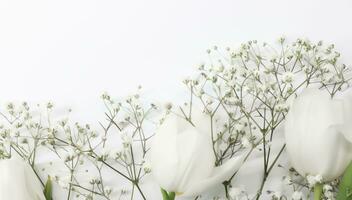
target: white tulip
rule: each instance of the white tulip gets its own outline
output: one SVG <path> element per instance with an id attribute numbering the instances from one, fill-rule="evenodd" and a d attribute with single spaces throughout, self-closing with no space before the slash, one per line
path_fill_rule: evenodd
<path id="1" fill-rule="evenodd" d="M 215 159 L 210 132 L 210 118 L 204 114 L 200 113 L 192 118 L 193 125 L 184 119 L 175 115 L 171 114 L 167 117 L 161 126 L 157 130 L 151 149 L 151 165 L 153 175 L 159 186 L 167 191 L 186 196 L 195 196 L 214 186 L 219 185 L 224 181 L 229 178 L 239 169 L 243 162 L 245 154 L 231 159 L 219 167 L 214 167 Z"/>
<path id="2" fill-rule="evenodd" d="M 286 118 L 285 127 L 285 135 L 288 155 L 292 166 L 303 176 L 313 175 L 322 177 L 322 181 L 330 181 L 340 176 L 352 159 L 352 144 L 350 143 L 352 134 L 352 129 L 349 127 L 352 122 L 351 112 L 352 114 L 351 103 L 346 99 L 331 98 L 329 94 L 325 91 L 314 89 L 308 89 L 295 99 L 291 108 Z"/>
<path id="3" fill-rule="evenodd" d="M 13 157 L 9 159 L 0 160 L 0 199 L 5 200 L 46 200 L 43 194 L 43 190 L 37 178 L 32 170 L 28 164 L 18 158 Z"/>

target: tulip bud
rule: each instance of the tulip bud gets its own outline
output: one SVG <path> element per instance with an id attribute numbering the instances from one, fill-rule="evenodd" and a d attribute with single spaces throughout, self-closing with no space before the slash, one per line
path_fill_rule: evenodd
<path id="1" fill-rule="evenodd" d="M 301 95 L 296 98 L 286 118 L 285 127 L 285 136 L 289 158 L 292 165 L 300 175 L 305 176 L 311 175 L 314 176 L 320 175 L 323 181 L 329 181 L 339 177 L 352 159 L 352 144 L 345 138 L 349 138 L 352 133 L 352 129 L 346 128 L 347 124 L 352 123 L 352 119 L 350 116 L 351 111 L 349 102 L 343 99 L 332 99 L 328 93 L 324 91 L 316 89 L 310 89 L 304 91 Z"/>
<path id="2" fill-rule="evenodd" d="M 21 160 L 13 157 L 9 159 L 0 160 L 0 199 L 13 200 L 45 200 L 44 194 L 40 184 L 37 178 L 32 170 L 28 164 Z"/>
<path id="3" fill-rule="evenodd" d="M 199 113 L 192 117 L 192 124 L 184 119 L 174 115 L 170 114 L 159 128 L 156 133 L 151 149 L 151 161 L 152 173 L 159 186 L 167 191 L 186 196 L 195 196 L 200 194 L 206 190 L 221 183 L 230 177 L 239 169 L 243 162 L 245 155 L 232 158 L 221 166 L 215 167 L 215 159 L 210 132 L 207 128 L 210 122 L 208 116 Z"/>

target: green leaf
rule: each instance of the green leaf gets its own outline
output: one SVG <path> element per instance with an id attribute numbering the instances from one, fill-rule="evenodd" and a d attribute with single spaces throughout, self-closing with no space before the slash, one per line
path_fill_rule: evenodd
<path id="1" fill-rule="evenodd" d="M 350 163 L 346 170 L 345 171 L 343 176 L 339 185 L 339 191 L 338 189 L 337 199 L 335 200 L 352 200 L 352 162 L 350 162 Z"/>
<path id="2" fill-rule="evenodd" d="M 45 199 L 48 200 L 52 200 L 52 183 L 51 178 L 49 175 L 45 185 L 44 189 L 43 193 L 44 192 Z"/>

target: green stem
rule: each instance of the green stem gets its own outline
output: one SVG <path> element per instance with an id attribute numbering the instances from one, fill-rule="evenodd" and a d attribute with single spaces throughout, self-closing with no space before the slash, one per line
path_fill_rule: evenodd
<path id="1" fill-rule="evenodd" d="M 321 200 L 321 198 L 323 191 L 323 185 L 321 183 L 317 183 L 314 187 L 314 200 Z"/>

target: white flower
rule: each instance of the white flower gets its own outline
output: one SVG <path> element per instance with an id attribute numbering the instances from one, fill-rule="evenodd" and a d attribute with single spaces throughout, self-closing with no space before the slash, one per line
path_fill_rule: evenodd
<path id="1" fill-rule="evenodd" d="M 241 140 L 241 145 L 242 143 L 243 147 L 248 148 L 250 148 L 252 145 L 250 141 L 249 141 L 247 137 L 243 137 Z"/>
<path id="2" fill-rule="evenodd" d="M 291 72 L 286 72 L 282 74 L 282 81 L 286 83 L 289 83 L 293 82 L 294 74 Z"/>
<path id="3" fill-rule="evenodd" d="M 242 188 L 238 187 L 232 187 L 231 189 L 230 187 L 229 193 L 229 197 L 230 195 L 231 199 L 238 199 L 243 192 L 244 192 Z"/>
<path id="4" fill-rule="evenodd" d="M 252 73 L 252 74 L 255 78 L 259 78 L 259 77 L 261 73 L 262 72 L 258 70 L 254 70 L 250 72 Z"/>
<path id="5" fill-rule="evenodd" d="M 76 156 L 77 155 L 75 151 L 74 150 L 70 148 L 65 154 L 64 157 L 64 161 L 67 162 L 73 160 Z"/>
<path id="6" fill-rule="evenodd" d="M 224 151 L 225 151 L 228 146 L 228 144 L 227 143 L 223 141 L 219 141 L 218 145 L 219 144 L 218 146 L 219 150 L 223 152 Z"/>
<path id="7" fill-rule="evenodd" d="M 96 175 L 95 176 L 93 175 L 90 179 L 90 184 L 93 184 L 91 185 L 96 184 L 100 184 L 101 183 L 101 179 L 100 176 Z"/>
<path id="8" fill-rule="evenodd" d="M 57 176 L 57 182 L 59 186 L 65 189 L 68 189 L 70 184 L 70 176 Z"/>
<path id="9" fill-rule="evenodd" d="M 9 159 L 0 160 L 0 199 L 7 200 L 45 200 L 43 193 L 43 189 L 33 171 L 28 164 L 18 158 L 13 157 Z"/>
<path id="10" fill-rule="evenodd" d="M 286 118 L 285 127 L 285 136 L 288 154 L 292 165 L 302 176 L 313 175 L 321 175 L 324 181 L 328 181 L 339 177 L 343 172 L 352 158 L 352 144 L 348 141 L 352 141 L 352 130 L 349 126 L 352 122 L 351 114 L 352 110 L 351 103 L 342 99 L 332 99 L 327 92 L 316 89 L 307 89 L 295 100 Z"/>
<path id="11" fill-rule="evenodd" d="M 324 195 L 326 198 L 327 199 L 335 199 L 334 197 L 334 193 L 332 191 L 333 189 L 331 185 L 325 184 L 323 187 L 323 191 Z"/>
<path id="12" fill-rule="evenodd" d="M 220 73 L 224 71 L 224 65 L 223 64 L 219 64 L 216 68 L 215 70 Z"/>
<path id="13" fill-rule="evenodd" d="M 168 102 L 164 104 L 164 108 L 167 110 L 171 110 L 173 106 L 174 105 L 170 102 Z"/>
<path id="14" fill-rule="evenodd" d="M 312 176 L 314 175 L 308 175 L 306 178 L 309 185 L 309 187 L 314 187 L 317 183 L 321 183 L 322 181 L 322 176 L 320 175 Z"/>
<path id="15" fill-rule="evenodd" d="M 111 149 L 107 147 L 105 147 L 101 150 L 100 157 L 103 161 L 104 161 L 110 158 L 112 154 L 111 153 Z"/>
<path id="16" fill-rule="evenodd" d="M 292 184 L 292 181 L 290 176 L 285 176 L 283 180 L 284 184 L 288 185 Z"/>
<path id="17" fill-rule="evenodd" d="M 333 189 L 331 185 L 326 184 L 323 186 L 323 190 L 326 191 L 332 191 L 332 189 Z"/>
<path id="18" fill-rule="evenodd" d="M 149 161 L 144 161 L 143 165 L 143 169 L 145 173 L 150 173 L 152 169 L 151 165 Z"/>
<path id="19" fill-rule="evenodd" d="M 327 200 L 331 200 L 336 199 L 334 197 L 334 193 L 331 191 L 324 191 L 324 196 L 325 196 Z"/>
<path id="20" fill-rule="evenodd" d="M 237 132 L 241 132 L 245 130 L 245 122 L 239 122 L 234 125 L 234 130 Z"/>
<path id="21" fill-rule="evenodd" d="M 128 147 L 132 144 L 133 140 L 133 138 L 127 133 L 123 133 L 121 136 L 122 142 L 124 147 Z"/>
<path id="22" fill-rule="evenodd" d="M 244 159 L 244 154 L 229 160 L 221 166 L 217 167 L 214 166 L 215 160 L 212 143 L 208 116 L 194 110 L 192 118 L 193 125 L 182 118 L 170 114 L 156 132 L 151 148 L 151 159 L 152 173 L 155 179 L 161 187 L 167 191 L 185 195 L 186 196 L 195 196 L 212 187 L 220 184 L 227 179 L 240 168 Z"/>
<path id="23" fill-rule="evenodd" d="M 294 200 L 302 200 L 303 198 L 303 193 L 299 191 L 294 191 L 296 192 L 293 192 L 291 199 Z"/>
<path id="24" fill-rule="evenodd" d="M 287 112 L 289 108 L 289 105 L 285 102 L 281 103 L 278 103 L 275 107 L 275 111 L 278 112 Z"/>
<path id="25" fill-rule="evenodd" d="M 278 191 L 274 191 L 272 197 L 275 199 L 279 199 L 277 200 L 281 199 L 282 195 L 282 193 Z"/>
<path id="26" fill-rule="evenodd" d="M 112 193 L 113 189 L 111 187 L 107 186 L 105 186 L 104 189 L 104 193 L 108 196 Z"/>

